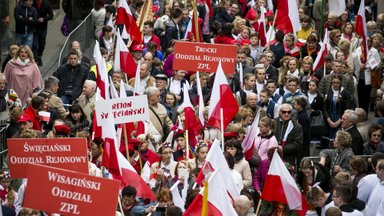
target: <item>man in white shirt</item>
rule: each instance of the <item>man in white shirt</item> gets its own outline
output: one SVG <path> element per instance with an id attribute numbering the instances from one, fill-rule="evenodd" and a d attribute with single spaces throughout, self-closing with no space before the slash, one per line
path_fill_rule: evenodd
<path id="1" fill-rule="evenodd" d="M 375 170 L 376 172 L 377 177 L 379 180 L 375 185 L 372 192 L 369 197 L 367 204 L 367 206 L 372 210 L 370 211 L 376 213 L 376 215 L 384 215 L 384 160 L 380 160 L 377 165 Z"/>

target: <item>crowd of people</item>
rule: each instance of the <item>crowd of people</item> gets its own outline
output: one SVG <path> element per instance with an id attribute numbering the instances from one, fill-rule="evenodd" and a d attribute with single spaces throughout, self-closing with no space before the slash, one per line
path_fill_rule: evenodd
<path id="1" fill-rule="evenodd" d="M 137 188 L 127 185 L 120 193 L 122 206 L 117 208 L 117 214 L 132 215 L 182 215 L 200 191 L 200 187 L 194 184 L 214 140 L 224 139 L 224 156 L 241 195 L 233 200 L 233 206 L 239 216 L 264 215 L 298 215 L 286 203 L 262 201 L 258 209 L 260 198 L 274 152 L 278 153 L 306 199 L 306 215 L 384 215 L 384 85 L 382 79 L 384 64 L 384 11 L 380 7 L 380 1 L 365 0 L 365 14 L 367 30 L 368 58 L 364 59 L 364 37 L 356 33 L 356 23 L 360 1 L 346 1 L 345 11 L 340 14 L 329 8 L 326 0 L 297 1 L 301 30 L 290 33 L 275 27 L 274 15 L 280 1 L 214 0 L 152 1 L 153 16 L 144 22 L 142 28 L 142 42 L 124 40 L 140 72 L 140 81 L 126 71 L 114 70 L 116 31 L 108 23 L 116 18 L 118 2 L 109 0 L 63 0 L 62 4 L 66 17 L 61 30 L 65 34 L 74 29 L 88 14 L 92 13 L 94 37 L 100 43 L 100 51 L 107 65 L 107 72 L 117 93 L 129 96 L 144 94 L 148 98 L 149 120 L 128 126 L 126 136 L 130 147 L 126 149 L 123 137 L 119 150 L 129 157 L 129 162 L 146 181 L 156 197 L 156 203 L 137 196 Z M 39 138 L 86 137 L 89 143 L 90 174 L 108 178 L 108 171 L 102 165 L 104 139 L 93 136 L 98 69 L 93 58 L 84 53 L 78 41 L 72 41 L 69 53 L 50 77 L 42 77 L 40 71 L 47 33 L 47 22 L 53 18 L 52 8 L 48 0 L 21 0 L 15 9 L 16 41 L 9 49 L 9 55 L 2 64 L 0 79 L 0 123 L 7 126 L 6 138 Z M 195 5 L 198 12 L 198 21 L 203 43 L 227 44 L 236 46 L 236 67 L 231 71 L 225 71 L 228 84 L 237 102 L 238 112 L 222 134 L 221 129 L 208 124 L 210 99 L 214 82 L 216 74 L 183 70 L 173 70 L 174 48 L 178 41 L 197 41 L 188 33 L 188 24 L 193 21 L 192 15 Z M 11 179 L 12 173 L 4 169 L 0 174 L 0 195 L 5 215 L 33 215 L 44 214 L 36 210 L 23 208 L 23 196 L 26 185 Z M 185 132 L 184 93 L 186 89 L 198 117 L 199 96 L 204 99 L 204 122 L 198 133 L 191 136 Z M 245 155 L 243 141 L 255 118 L 259 114 L 258 133 L 253 143 L 254 149 L 252 155 Z M 325 37 L 329 38 L 324 63 L 314 71 L 314 65 Z M 139 19 L 144 0 L 129 0 L 129 6 L 134 18 Z M 177 188 L 186 206 L 175 206 L 170 189 L 176 182 L 180 182 Z M 258 30 L 263 12 L 266 18 L 266 31 L 273 33 L 265 39 Z M 41 118 L 42 113 L 49 113 L 49 120 Z M 144 172 L 147 163 L 150 169 L 149 173 Z M 202 95 L 197 90 L 200 82 Z"/>

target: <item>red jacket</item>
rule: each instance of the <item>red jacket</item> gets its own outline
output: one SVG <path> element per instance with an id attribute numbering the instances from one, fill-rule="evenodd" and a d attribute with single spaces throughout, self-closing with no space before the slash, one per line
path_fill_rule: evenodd
<path id="1" fill-rule="evenodd" d="M 29 106 L 24 112 L 24 114 L 29 115 L 33 121 L 32 120 L 33 125 L 33 129 L 39 131 L 41 131 L 41 125 L 40 118 L 33 108 L 31 107 L 33 106 Z"/>

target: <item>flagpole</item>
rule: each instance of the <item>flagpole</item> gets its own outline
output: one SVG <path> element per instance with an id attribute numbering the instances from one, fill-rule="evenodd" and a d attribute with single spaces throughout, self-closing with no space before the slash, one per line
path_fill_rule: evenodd
<path id="1" fill-rule="evenodd" d="M 221 124 L 221 132 L 222 146 L 222 150 L 224 153 L 224 129 L 223 114 L 223 110 L 224 109 L 220 108 L 220 112 Z"/>
<path id="2" fill-rule="evenodd" d="M 327 76 L 326 75 L 326 67 L 324 63 L 323 68 L 323 77 Z"/>
<path id="3" fill-rule="evenodd" d="M 194 22 L 195 28 L 195 33 L 194 31 L 196 42 L 200 42 L 200 37 L 198 27 L 199 29 L 198 20 L 197 13 L 196 0 L 193 0 L 192 4 L 193 12 L 193 20 L 190 20 Z"/>
<path id="4" fill-rule="evenodd" d="M 184 160 L 188 160 L 189 158 L 189 140 L 188 133 L 188 129 L 186 129 L 186 134 L 185 132 L 186 140 L 186 159 Z"/>
<path id="5" fill-rule="evenodd" d="M 259 215 L 260 207 L 261 209 L 261 204 L 262 200 L 260 196 L 259 201 L 257 206 L 256 213 L 254 214 Z"/>
<path id="6" fill-rule="evenodd" d="M 271 28 L 274 28 L 275 26 L 276 19 L 278 14 L 278 9 L 276 9 L 276 11 L 273 22 Z M 269 37 L 269 40 L 268 41 L 270 42 L 272 38 L 272 31 Z M 273 32 L 273 29 L 272 30 Z"/>
<path id="7" fill-rule="evenodd" d="M 208 216 L 208 181 L 209 180 L 205 181 L 204 186 L 204 194 L 202 207 L 201 216 Z"/>
<path id="8" fill-rule="evenodd" d="M 123 124 L 124 137 L 124 141 L 126 150 L 126 156 L 128 161 L 130 161 L 129 152 L 128 139 L 127 135 L 126 124 Z"/>
<path id="9" fill-rule="evenodd" d="M 124 215 L 123 208 L 122 209 L 122 204 L 120 195 L 118 195 L 118 202 L 121 214 Z"/>

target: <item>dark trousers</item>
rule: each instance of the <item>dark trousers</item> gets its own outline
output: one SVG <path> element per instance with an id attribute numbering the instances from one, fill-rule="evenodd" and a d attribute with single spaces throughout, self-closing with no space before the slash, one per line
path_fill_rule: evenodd
<path id="1" fill-rule="evenodd" d="M 359 107 L 364 109 L 367 113 L 368 115 L 370 99 L 370 95 L 372 87 L 372 85 L 365 85 L 365 80 L 363 79 L 359 79 L 358 85 L 357 88 L 358 93 Z"/>
<path id="2" fill-rule="evenodd" d="M 45 49 L 46 40 L 47 30 L 39 30 L 34 33 L 33 51 L 34 54 L 36 59 L 40 59 L 42 57 L 44 49 Z"/>

